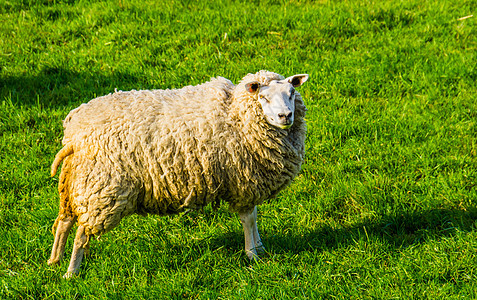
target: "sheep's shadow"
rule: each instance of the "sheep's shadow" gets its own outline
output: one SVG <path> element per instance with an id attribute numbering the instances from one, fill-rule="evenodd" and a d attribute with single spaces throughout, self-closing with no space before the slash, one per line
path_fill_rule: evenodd
<path id="1" fill-rule="evenodd" d="M 271 253 L 279 253 L 298 254 L 305 251 L 313 251 L 319 249 L 331 250 L 337 248 L 346 247 L 360 239 L 384 241 L 394 248 L 408 247 L 412 245 L 422 243 L 430 239 L 437 239 L 453 235 L 458 231 L 475 231 L 477 219 L 477 208 L 473 208 L 466 211 L 455 209 L 437 209 L 418 212 L 404 212 L 400 214 L 383 216 L 379 222 L 363 222 L 347 227 L 333 228 L 327 225 L 317 227 L 317 229 L 310 230 L 302 229 L 298 234 L 289 229 L 286 234 L 267 232 L 262 232 L 262 238 L 267 249 Z M 214 237 L 208 241 L 212 249 L 222 247 L 226 249 L 235 249 L 243 246 L 243 232 L 228 232 L 222 235 Z"/>
<path id="2" fill-rule="evenodd" d="M 71 105 L 76 102 L 88 100 L 100 95 L 108 94 L 116 88 L 124 90 L 143 88 L 151 88 L 148 84 L 145 76 L 136 76 L 128 73 L 120 72 L 115 72 L 109 75 L 101 73 L 87 72 L 78 72 L 59 67 L 45 67 L 35 74 L 4 75 L 0 76 L 0 99 L 6 99 L 11 98 L 13 103 L 28 106 L 40 104 L 49 107 L 58 107 Z"/>

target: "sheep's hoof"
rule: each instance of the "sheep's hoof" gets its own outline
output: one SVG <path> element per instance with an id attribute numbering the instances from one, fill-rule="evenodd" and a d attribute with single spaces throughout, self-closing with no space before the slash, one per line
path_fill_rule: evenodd
<path id="1" fill-rule="evenodd" d="M 70 271 L 66 272 L 63 276 L 64 279 L 71 279 L 75 277 L 76 277 L 77 273 L 75 272 L 71 272 Z"/>
<path id="2" fill-rule="evenodd" d="M 262 245 L 260 245 L 255 248 L 255 249 L 257 253 L 265 253 L 266 251 L 265 247 Z"/>
<path id="3" fill-rule="evenodd" d="M 257 255 L 255 251 L 246 251 L 247 256 L 249 259 L 251 263 L 257 262 L 261 260 L 259 256 Z"/>
<path id="4" fill-rule="evenodd" d="M 46 263 L 50 266 L 56 265 L 56 266 L 60 264 L 61 258 L 57 257 L 55 258 L 50 258 Z"/>

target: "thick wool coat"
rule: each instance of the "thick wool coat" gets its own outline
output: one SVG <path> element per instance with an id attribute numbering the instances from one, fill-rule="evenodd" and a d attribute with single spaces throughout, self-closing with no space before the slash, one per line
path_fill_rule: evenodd
<path id="1" fill-rule="evenodd" d="M 295 98 L 295 120 L 292 127 L 285 130 L 271 126 L 265 119 L 256 94 L 249 93 L 244 86 L 247 82 L 257 81 L 266 86 L 271 80 L 282 80 L 282 76 L 271 72 L 261 71 L 255 74 L 247 74 L 236 87 L 230 80 L 219 77 L 203 84 L 172 90 L 149 90 L 118 92 L 94 99 L 71 111 L 64 121 L 63 149 L 58 153 L 52 167 L 53 176 L 62 160 L 63 164 L 59 180 L 60 214 L 70 215 L 86 228 L 86 235 L 100 235 L 115 227 L 123 217 L 134 213 L 143 214 L 175 214 L 187 209 L 197 209 L 209 204 L 218 207 L 221 202 L 227 202 L 232 211 L 241 212 L 250 211 L 265 200 L 273 197 L 288 184 L 299 172 L 303 159 L 306 128 L 304 117 L 306 109 L 298 92 Z"/>

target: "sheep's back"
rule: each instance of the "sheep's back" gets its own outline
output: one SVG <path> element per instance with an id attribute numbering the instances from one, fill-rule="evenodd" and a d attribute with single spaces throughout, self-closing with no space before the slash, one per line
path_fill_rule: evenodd
<path id="1" fill-rule="evenodd" d="M 175 213 L 187 207 L 196 208 L 217 200 L 219 196 L 216 192 L 221 184 L 221 160 L 224 154 L 221 150 L 221 142 L 227 139 L 226 109 L 229 90 L 234 86 L 226 79 L 217 79 L 203 85 L 175 90 L 162 90 L 119 92 L 94 99 L 70 112 L 64 122 L 65 132 L 63 144 L 73 144 L 74 152 L 73 166 L 77 171 L 77 181 L 73 186 L 73 193 L 78 199 L 75 210 L 79 213 L 89 212 L 88 218 L 92 221 L 91 211 L 107 216 L 110 209 L 122 210 L 121 215 L 126 215 L 134 212 L 164 214 Z M 114 196 L 120 194 L 124 201 L 124 208 L 118 207 L 120 201 L 113 200 Z M 101 210 L 95 210 L 99 204 L 101 201 Z"/>

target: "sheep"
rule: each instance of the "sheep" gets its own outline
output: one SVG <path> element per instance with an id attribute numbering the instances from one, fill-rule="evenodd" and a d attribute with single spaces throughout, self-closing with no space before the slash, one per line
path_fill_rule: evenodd
<path id="1" fill-rule="evenodd" d="M 66 241 L 73 224 L 78 223 L 70 262 L 65 278 L 71 277 L 78 273 L 85 252 L 89 250 L 90 237 L 102 235 L 115 227 L 123 217 L 133 214 L 168 215 L 201 208 L 209 204 L 216 208 L 226 202 L 230 210 L 238 213 L 244 230 L 246 255 L 254 261 L 264 249 L 257 227 L 257 206 L 274 197 L 293 180 L 300 170 L 304 157 L 304 143 L 306 132 L 305 116 L 306 108 L 300 95 L 295 89 L 308 79 L 308 74 L 299 74 L 287 78 L 275 73 L 263 70 L 253 74 L 248 74 L 236 85 L 222 77 L 213 78 L 208 82 L 195 86 L 187 86 L 180 89 L 118 91 L 95 99 L 72 110 L 63 121 L 64 130 L 63 147 L 57 154 L 51 167 L 51 176 L 55 176 L 59 165 L 63 162 L 59 179 L 59 212 L 53 226 L 54 241 L 48 265 L 57 264 L 64 253 Z"/>

